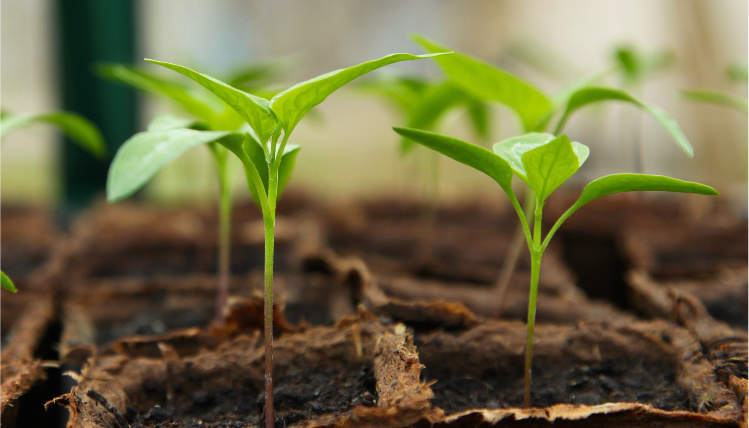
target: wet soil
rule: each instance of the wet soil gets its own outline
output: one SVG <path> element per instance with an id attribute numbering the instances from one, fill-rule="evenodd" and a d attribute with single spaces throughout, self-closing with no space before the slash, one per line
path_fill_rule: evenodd
<path id="1" fill-rule="evenodd" d="M 594 405 L 612 402 L 632 402 L 652 405 L 660 410 L 710 411 L 688 387 L 691 381 L 681 379 L 685 371 L 697 373 L 702 369 L 684 367 L 682 359 L 686 350 L 694 341 L 683 329 L 676 332 L 665 323 L 660 325 L 615 327 L 607 325 L 588 325 L 579 328 L 538 325 L 536 331 L 532 388 L 532 406 L 542 407 L 560 403 Z M 499 408 L 522 407 L 524 383 L 523 375 L 525 326 L 520 323 L 484 324 L 462 332 L 416 335 L 421 362 L 426 366 L 422 373 L 424 381 L 433 382 L 432 389 L 435 394 L 432 404 L 443 409 L 449 414 L 476 408 Z M 709 404 L 720 408 L 720 402 Z"/>
<path id="2" fill-rule="evenodd" d="M 370 365 L 361 364 L 348 367 L 295 367 L 276 379 L 274 403 L 276 414 L 276 426 L 286 426 L 302 420 L 310 420 L 327 413 L 344 414 L 356 405 L 374 406 L 376 394 L 375 382 Z M 228 427 L 261 426 L 263 422 L 263 386 L 259 384 L 245 384 L 243 388 L 213 390 L 202 388 L 202 374 L 188 372 L 183 377 L 184 381 L 173 385 L 174 403 L 153 407 L 139 411 L 129 407 L 126 418 L 133 428 L 182 426 L 189 427 Z M 166 399 L 167 391 L 156 381 L 145 378 L 142 383 L 149 394 L 161 395 Z"/>

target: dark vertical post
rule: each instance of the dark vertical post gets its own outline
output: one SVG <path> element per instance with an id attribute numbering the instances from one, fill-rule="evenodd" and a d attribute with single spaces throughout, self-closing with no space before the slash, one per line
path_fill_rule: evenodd
<path id="1" fill-rule="evenodd" d="M 58 71 L 62 109 L 83 115 L 100 127 L 109 152 L 104 160 L 97 159 L 68 141 L 62 145 L 62 187 L 64 210 L 74 210 L 86 206 L 92 199 L 104 193 L 108 166 L 118 146 L 136 131 L 136 101 L 134 92 L 128 88 L 104 80 L 95 75 L 95 64 L 106 62 L 132 63 L 135 55 L 134 38 L 135 0 L 56 0 Z"/>

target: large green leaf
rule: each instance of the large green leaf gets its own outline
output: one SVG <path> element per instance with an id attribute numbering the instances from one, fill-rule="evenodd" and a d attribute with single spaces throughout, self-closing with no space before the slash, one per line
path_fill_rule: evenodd
<path id="1" fill-rule="evenodd" d="M 552 107 L 550 99 L 539 90 L 511 74 L 492 65 L 459 53 L 435 58 L 451 80 L 473 95 L 482 99 L 499 102 L 506 105 L 517 113 L 526 132 L 536 130 L 542 118 L 548 114 Z M 449 49 L 421 36 L 414 36 L 414 40 L 421 45 L 428 51 L 433 53 L 449 51 Z"/>
<path id="2" fill-rule="evenodd" d="M 528 152 L 551 142 L 557 137 L 548 133 L 529 133 L 520 136 L 512 137 L 495 144 L 493 147 L 494 152 L 508 162 L 514 173 L 527 182 L 527 176 L 525 166 L 523 160 L 523 156 Z M 589 148 L 581 143 L 575 142 L 571 142 L 572 148 L 578 160 L 578 169 L 586 161 L 589 155 Z"/>
<path id="3" fill-rule="evenodd" d="M 286 134 L 291 133 L 302 117 L 314 107 L 322 102 L 332 93 L 349 82 L 365 74 L 382 67 L 397 62 L 414 60 L 431 57 L 436 55 L 416 55 L 404 53 L 397 53 L 356 65 L 348 68 L 336 70 L 298 84 L 278 94 L 271 99 L 270 106 L 282 124 Z"/>
<path id="4" fill-rule="evenodd" d="M 399 134 L 416 142 L 486 174 L 497 182 L 509 196 L 512 192 L 511 186 L 512 176 L 512 170 L 509 164 L 499 156 L 484 148 L 458 139 L 431 132 L 409 128 L 394 127 L 393 129 Z"/>
<path id="5" fill-rule="evenodd" d="M 557 134 L 561 130 L 564 125 L 571 114 L 582 107 L 591 104 L 604 101 L 621 101 L 629 103 L 638 107 L 646 112 L 656 119 L 669 134 L 680 149 L 685 152 L 688 156 L 692 157 L 694 152 L 692 146 L 676 121 L 670 116 L 659 108 L 645 104 L 626 92 L 617 89 L 594 87 L 587 87 L 578 90 L 571 95 L 568 102 L 565 110 L 557 126 Z"/>
<path id="6" fill-rule="evenodd" d="M 0 138 L 15 130 L 36 124 L 51 124 L 56 126 L 66 134 L 70 139 L 89 152 L 98 157 L 103 157 L 106 153 L 106 147 L 102 136 L 97 127 L 91 122 L 78 114 L 66 112 L 52 112 L 33 115 L 17 115 L 4 112 L 0 118 Z"/>
<path id="7" fill-rule="evenodd" d="M 0 271 L 0 286 L 4 289 L 11 292 L 15 293 L 18 291 L 17 290 L 13 282 L 4 272 Z"/>
<path id="8" fill-rule="evenodd" d="M 157 131 L 149 131 L 136 134 L 125 142 L 118 151 L 109 170 L 107 182 L 107 198 L 109 202 L 114 202 L 129 196 L 146 184 L 161 169 L 189 149 L 196 146 L 219 140 L 234 133 L 219 131 L 200 131 L 189 129 L 177 128 Z"/>
<path id="9" fill-rule="evenodd" d="M 662 191 L 699 194 L 708 195 L 718 195 L 719 193 L 711 187 L 698 183 L 686 181 L 664 176 L 657 175 L 637 174 L 626 173 L 622 174 L 615 174 L 602 177 L 591 182 L 585 187 L 581 195 L 572 208 L 572 211 L 576 210 L 593 200 L 604 196 L 622 192 L 639 191 Z"/>
<path id="10" fill-rule="evenodd" d="M 744 99 L 739 98 L 722 93 L 704 90 L 686 90 L 681 92 L 686 99 L 693 101 L 704 102 L 716 104 L 735 109 L 744 113 L 749 113 L 749 103 Z"/>
<path id="11" fill-rule="evenodd" d="M 268 100 L 244 92 L 214 78 L 194 71 L 182 66 L 170 63 L 147 59 L 146 61 L 163 66 L 179 73 L 195 81 L 217 96 L 231 107 L 250 125 L 261 140 L 266 143 L 277 126 L 277 120 L 270 108 Z"/>
<path id="12" fill-rule="evenodd" d="M 527 176 L 526 182 L 538 199 L 543 202 L 547 199 L 549 195 L 574 174 L 582 165 L 567 135 L 562 135 L 547 143 L 528 151 L 522 155 L 522 162 Z"/>
<path id="13" fill-rule="evenodd" d="M 166 97 L 174 102 L 187 112 L 207 122 L 211 122 L 219 110 L 213 99 L 202 97 L 198 94 L 174 82 L 168 81 L 147 72 L 119 64 L 104 64 L 97 67 L 98 73 L 107 78 L 130 86 L 145 92 Z"/>

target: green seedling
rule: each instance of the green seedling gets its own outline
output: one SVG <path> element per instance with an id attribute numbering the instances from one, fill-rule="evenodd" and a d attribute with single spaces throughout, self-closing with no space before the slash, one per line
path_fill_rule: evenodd
<path id="1" fill-rule="evenodd" d="M 13 293 L 14 293 L 18 292 L 13 282 L 4 272 L 0 271 L 0 284 L 2 288 Z"/>
<path id="2" fill-rule="evenodd" d="M 203 90 L 183 86 L 181 82 L 168 80 L 145 71 L 119 64 L 100 65 L 97 72 L 104 77 L 125 84 L 147 93 L 165 98 L 183 112 L 190 115 L 193 119 L 185 119 L 167 115 L 157 117 L 150 124 L 147 132 L 135 135 L 124 143 L 110 170 L 109 180 L 120 184 L 110 186 L 109 201 L 114 202 L 130 196 L 150 181 L 157 172 L 192 146 L 205 144 L 212 156 L 216 169 L 219 195 L 218 202 L 219 221 L 218 234 L 218 283 L 215 307 L 215 322 L 221 326 L 225 321 L 224 309 L 227 301 L 230 275 L 231 245 L 232 182 L 236 172 L 236 166 L 229 161 L 229 150 L 216 141 L 227 136 L 215 132 L 239 130 L 245 123 L 241 116 L 233 109 Z M 241 68 L 229 78 L 232 86 L 262 94 L 262 87 L 280 67 L 278 63 L 270 62 Z M 121 165 L 121 159 L 142 159 L 152 150 L 164 150 L 165 144 L 173 158 L 157 157 L 158 162 L 144 162 L 151 167 L 137 176 L 129 172 L 130 165 Z M 114 178 L 118 174 L 130 174 L 130 178 L 124 179 Z M 294 162 L 291 155 L 286 162 Z"/>
<path id="3" fill-rule="evenodd" d="M 153 60 L 146 61 L 168 68 L 189 78 L 201 85 L 228 105 L 247 123 L 241 131 L 199 131 L 181 128 L 162 131 L 161 135 L 149 134 L 139 139 L 143 142 L 128 151 L 120 150 L 113 164 L 108 185 L 108 196 L 127 194 L 132 182 L 141 180 L 141 176 L 152 173 L 190 147 L 215 141 L 234 154 L 243 166 L 249 190 L 257 200 L 263 217 L 265 230 L 264 296 L 265 376 L 265 426 L 269 428 L 274 425 L 273 396 L 273 265 L 276 211 L 276 204 L 285 183 L 289 179 L 298 147 L 287 144 L 291 134 L 300 121 L 312 108 L 321 103 L 331 94 L 354 79 L 379 68 L 393 63 L 431 57 L 432 55 L 393 54 L 385 57 L 331 72 L 293 86 L 268 99 L 242 91 L 214 78 L 179 65 Z M 171 132 L 179 132 L 177 137 Z M 148 147 L 144 151 L 138 147 Z"/>
<path id="4" fill-rule="evenodd" d="M 437 82 L 414 76 L 400 76 L 367 81 L 359 85 L 360 89 L 389 101 L 401 118 L 400 122 L 409 127 L 436 131 L 449 113 L 457 109 L 465 109 L 474 132 L 483 140 L 487 140 L 490 132 L 488 119 L 489 109 L 488 103 L 469 94 L 449 80 Z M 424 234 L 422 256 L 426 257 L 432 247 L 431 243 L 436 225 L 437 210 L 440 177 L 438 153 L 428 152 L 428 158 L 421 158 L 428 197 L 428 203 L 424 210 L 422 223 Z M 403 137 L 400 144 L 400 154 L 404 156 L 412 152 L 417 145 Z"/>
<path id="5" fill-rule="evenodd" d="M 577 172 L 589 156 L 589 148 L 582 144 L 570 141 L 566 135 L 556 136 L 546 133 L 530 133 L 494 144 L 493 152 L 467 142 L 438 134 L 410 128 L 394 128 L 400 135 L 484 173 L 496 181 L 508 197 L 520 220 L 526 244 L 531 256 L 531 273 L 527 325 L 527 336 L 524 375 L 525 379 L 524 406 L 531 406 L 531 376 L 533 349 L 533 338 L 536 314 L 536 307 L 542 257 L 556 231 L 576 211 L 593 200 L 611 194 L 634 191 L 663 191 L 715 195 L 719 194 L 709 186 L 658 175 L 632 174 L 615 174 L 602 177 L 591 182 L 585 187 L 577 201 L 557 220 L 544 237 L 542 231 L 543 209 L 547 200 L 555 190 Z M 517 177 L 526 184 L 532 195 L 533 205 L 531 212 L 526 212 L 520 204 L 512 188 L 513 175 Z"/>
<path id="6" fill-rule="evenodd" d="M 748 114 L 749 112 L 749 104 L 746 99 L 741 98 L 720 92 L 708 90 L 685 90 L 680 92 L 684 98 L 691 101 L 710 103 L 724 106 Z M 747 64 L 742 64 L 730 67 L 727 74 L 735 82 L 747 85 Z"/>
<path id="7" fill-rule="evenodd" d="M 79 146 L 95 156 L 101 158 L 105 155 L 107 150 L 100 132 L 96 126 L 88 120 L 77 114 L 68 112 L 50 112 L 33 115 L 18 115 L 3 111 L 0 114 L 0 139 L 14 131 L 37 124 L 48 124 L 53 125 L 60 130 Z"/>
<path id="8" fill-rule="evenodd" d="M 689 157 L 693 157 L 693 148 L 675 120 L 659 108 L 645 103 L 625 91 L 619 89 L 591 86 L 600 76 L 584 79 L 560 90 L 555 96 L 551 97 L 527 82 L 493 65 L 481 61 L 464 54 L 456 52 L 451 55 L 436 57 L 436 61 L 451 80 L 465 91 L 480 99 L 500 103 L 513 111 L 520 121 L 522 132 L 551 132 L 557 136 L 562 132 L 572 114 L 584 107 L 607 101 L 615 101 L 627 103 L 647 113 L 657 121 L 668 133 L 677 146 Z M 518 229 L 497 281 L 498 307 L 496 315 L 500 316 L 503 298 L 522 251 L 523 233 Z M 434 53 L 450 50 L 422 36 L 415 35 L 414 40 L 428 51 Z M 525 211 L 531 214 L 533 199 L 525 194 Z"/>

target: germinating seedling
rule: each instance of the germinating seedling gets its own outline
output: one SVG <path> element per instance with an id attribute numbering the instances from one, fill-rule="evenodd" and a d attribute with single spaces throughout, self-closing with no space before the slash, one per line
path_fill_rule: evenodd
<path id="1" fill-rule="evenodd" d="M 691 158 L 693 154 L 693 148 L 675 120 L 666 113 L 657 107 L 646 104 L 627 92 L 619 89 L 591 86 L 599 77 L 587 78 L 559 91 L 554 97 L 550 97 L 529 83 L 493 65 L 483 62 L 464 54 L 456 52 L 451 55 L 441 56 L 435 58 L 450 80 L 467 92 L 480 99 L 497 102 L 510 108 L 520 120 L 523 132 L 551 132 L 555 135 L 561 134 L 571 115 L 583 107 L 605 101 L 614 101 L 625 102 L 638 108 L 652 116 L 669 134 L 677 146 Z M 523 233 L 518 229 L 497 282 L 498 305 L 497 316 L 500 315 L 503 298 L 520 255 L 523 242 Z M 434 53 L 451 50 L 417 34 L 413 39 L 428 51 Z M 525 195 L 524 208 L 527 213 L 532 213 L 534 199 Z"/>
<path id="2" fill-rule="evenodd" d="M 230 161 L 228 149 L 217 141 L 228 136 L 220 131 L 237 131 L 245 124 L 244 119 L 233 109 L 204 91 L 195 91 L 180 84 L 128 66 L 116 64 L 99 66 L 99 73 L 105 77 L 152 94 L 165 97 L 185 113 L 191 115 L 193 120 L 164 115 L 156 117 L 145 132 L 137 134 L 126 141 L 115 156 L 108 180 L 108 198 L 111 203 L 130 196 L 150 181 L 156 173 L 187 150 L 195 145 L 205 144 L 213 158 L 216 168 L 219 195 L 218 202 L 219 221 L 218 240 L 218 283 L 215 307 L 215 319 L 218 324 L 223 324 L 225 320 L 224 309 L 227 303 L 230 274 L 231 248 L 230 230 L 232 206 L 232 182 L 236 172 L 235 167 Z M 246 67 L 234 74 L 229 80 L 232 84 L 257 93 L 263 88 L 256 82 L 266 82 L 279 67 L 275 62 Z M 291 151 L 282 162 L 293 164 L 296 151 Z M 132 170 L 131 160 L 138 162 L 140 168 Z M 155 151 L 162 151 L 164 155 L 155 155 Z"/>
<path id="3" fill-rule="evenodd" d="M 120 173 L 110 175 L 107 192 L 120 186 L 127 187 L 130 180 L 140 180 L 141 173 L 153 170 L 154 165 L 164 164 L 175 157 L 174 153 L 183 147 L 216 142 L 227 149 L 237 157 L 243 166 L 249 190 L 257 200 L 262 213 L 265 229 L 264 295 L 265 371 L 265 426 L 269 428 L 274 425 L 273 398 L 273 264 L 276 211 L 277 200 L 284 185 L 290 176 L 293 163 L 284 161 L 294 157 L 298 147 L 287 144 L 291 134 L 302 118 L 315 106 L 321 103 L 331 94 L 352 80 L 378 68 L 397 62 L 426 58 L 434 55 L 393 54 L 385 57 L 331 72 L 293 86 L 268 99 L 244 92 L 214 78 L 179 65 L 153 60 L 147 61 L 166 67 L 191 79 L 203 86 L 231 107 L 245 121 L 249 128 L 239 131 L 221 131 L 206 135 L 190 129 L 179 129 L 179 138 L 161 138 L 154 151 L 154 144 L 148 144 L 148 150 L 133 150 L 126 155 L 122 155 Z"/>
<path id="4" fill-rule="evenodd" d="M 531 256 L 531 274 L 527 326 L 527 340 L 525 354 L 525 379 L 524 406 L 529 407 L 531 403 L 531 375 L 536 305 L 542 256 L 559 227 L 575 212 L 589 202 L 600 197 L 616 193 L 634 191 L 663 191 L 717 195 L 714 189 L 704 185 L 663 176 L 639 174 L 613 174 L 594 180 L 587 185 L 578 199 L 556 222 L 546 235 L 542 235 L 543 208 L 550 195 L 582 166 L 589 154 L 589 148 L 582 144 L 570 141 L 566 135 L 556 137 L 547 133 L 530 133 L 494 144 L 493 152 L 467 142 L 438 134 L 409 128 L 393 128 L 401 135 L 488 175 L 497 182 L 508 197 L 520 220 L 526 244 Z M 533 202 L 532 212 L 524 212 L 512 188 L 513 175 L 521 179 L 530 190 Z"/>

